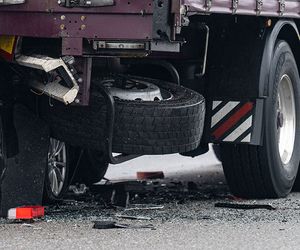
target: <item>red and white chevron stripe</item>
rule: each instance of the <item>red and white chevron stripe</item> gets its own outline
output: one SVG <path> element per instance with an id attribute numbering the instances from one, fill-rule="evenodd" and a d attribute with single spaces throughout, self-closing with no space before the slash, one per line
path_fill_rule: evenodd
<path id="1" fill-rule="evenodd" d="M 213 101 L 212 107 L 211 126 L 211 133 L 213 141 L 235 142 L 239 142 L 248 143 L 251 141 L 251 133 L 253 118 L 254 102 L 224 101 Z"/>

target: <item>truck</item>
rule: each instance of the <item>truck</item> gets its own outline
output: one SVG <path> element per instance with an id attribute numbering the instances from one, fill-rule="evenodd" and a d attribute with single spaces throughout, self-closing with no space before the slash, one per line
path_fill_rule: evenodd
<path id="1" fill-rule="evenodd" d="M 109 163 L 116 164 L 144 155 L 179 153 L 188 157 L 193 157 L 207 152 L 209 143 L 213 143 L 218 149 L 229 188 L 235 196 L 247 198 L 277 198 L 286 196 L 300 185 L 298 170 L 300 159 L 300 81 L 299 77 L 300 55 L 299 31 L 300 23 L 300 1 L 291 0 L 83 0 L 0 0 L 0 38 L 1 170 L 2 215 L 6 214 L 7 209 L 25 204 L 40 204 L 42 200 L 54 201 L 61 198 L 68 186 L 75 178 L 89 185 L 103 178 Z"/>

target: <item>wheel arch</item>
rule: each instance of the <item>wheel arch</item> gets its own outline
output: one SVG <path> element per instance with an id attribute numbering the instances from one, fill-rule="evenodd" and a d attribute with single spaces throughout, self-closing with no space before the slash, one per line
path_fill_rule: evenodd
<path id="1" fill-rule="evenodd" d="M 280 31 L 278 35 L 278 39 L 281 39 L 286 41 L 290 46 L 293 53 L 299 70 L 300 66 L 300 36 L 299 31 L 297 27 L 294 22 L 292 24 L 284 25 Z"/>
<path id="2" fill-rule="evenodd" d="M 227 142 L 224 138 L 215 138 L 214 133 L 228 120 L 224 118 L 224 123 L 214 124 L 212 120 L 216 114 L 212 110 L 217 103 L 225 104 L 232 102 L 238 102 L 241 104 L 249 101 L 253 103 L 255 107 L 252 111 L 251 140 L 245 143 L 256 145 L 263 145 L 262 134 L 264 129 L 263 122 L 265 100 L 269 94 L 269 79 L 275 45 L 278 39 L 286 40 L 293 52 L 299 68 L 300 62 L 300 53 L 297 47 L 299 40 L 299 33 L 296 25 L 293 20 L 283 19 L 278 20 L 272 19 L 255 19 L 257 20 L 244 18 L 245 22 L 240 22 L 240 28 L 236 30 L 235 26 L 239 25 L 238 23 L 230 24 L 228 31 L 228 38 L 224 41 L 219 38 L 215 43 L 215 52 L 219 46 L 223 46 L 219 54 L 210 53 L 214 58 L 212 67 L 208 79 L 206 100 L 208 100 L 207 109 L 207 114 L 205 128 L 208 142 L 220 143 Z M 251 24 L 253 25 L 253 29 L 244 29 Z M 237 141 L 228 141 L 238 144 L 244 142 L 235 140 Z M 232 56 L 232 51 L 241 51 Z M 230 119 L 230 113 L 225 113 L 223 117 L 226 115 Z M 269 26 L 269 21 L 273 22 Z M 247 57 L 247 62 L 244 61 Z"/>
<path id="3" fill-rule="evenodd" d="M 273 28 L 269 30 L 266 36 L 266 40 L 264 50 L 261 67 L 259 86 L 259 97 L 266 97 L 268 94 L 268 89 L 269 87 L 267 83 L 269 79 L 269 74 L 275 45 L 277 40 L 280 39 L 285 40 L 290 46 L 295 58 L 299 70 L 300 64 L 300 37 L 299 32 L 297 26 L 293 20 L 278 20 L 275 24 Z"/>

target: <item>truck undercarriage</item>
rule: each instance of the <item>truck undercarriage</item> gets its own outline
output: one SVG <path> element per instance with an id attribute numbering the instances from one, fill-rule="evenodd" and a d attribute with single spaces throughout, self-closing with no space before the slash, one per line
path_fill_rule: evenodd
<path id="1" fill-rule="evenodd" d="M 300 157 L 297 152 L 300 146 L 300 113 L 299 72 L 300 59 L 298 24 L 300 3 L 296 1 L 222 1 L 160 0 L 152 1 L 90 0 L 29 1 L 0 0 L 0 47 L 2 80 L 7 98 L 3 98 L 3 104 L 10 112 L 3 113 L 4 159 L 9 161 L 23 153 L 20 135 L 14 111 L 16 105 L 20 105 L 33 115 L 47 128 L 50 145 L 48 151 L 45 187 L 47 198 L 54 200 L 60 198 L 69 183 L 67 176 L 76 172 L 80 176 L 86 175 L 85 182 L 90 184 L 102 178 L 109 163 L 116 164 L 146 154 L 160 154 L 179 153 L 189 156 L 195 156 L 208 151 L 208 143 L 220 144 L 219 148 L 226 177 L 232 192 L 240 197 L 281 197 L 287 195 L 298 182 L 297 174 Z M 87 158 L 91 166 L 81 166 L 82 157 Z M 24 204 L 24 197 L 19 200 L 17 205 Z M 21 139 L 29 142 L 31 138 Z M 7 169 L 5 162 L 2 169 Z"/>

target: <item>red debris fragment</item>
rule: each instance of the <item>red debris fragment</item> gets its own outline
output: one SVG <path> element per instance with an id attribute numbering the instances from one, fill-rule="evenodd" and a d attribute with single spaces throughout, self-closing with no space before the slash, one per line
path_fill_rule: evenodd
<path id="1" fill-rule="evenodd" d="M 44 216 L 44 207 L 42 206 L 26 206 L 22 207 L 12 208 L 8 210 L 8 219 L 30 219 L 39 218 Z"/>
<path id="2" fill-rule="evenodd" d="M 164 179 L 164 173 L 161 171 L 158 171 L 154 172 L 137 172 L 137 179 L 139 180 L 156 179 Z"/>

